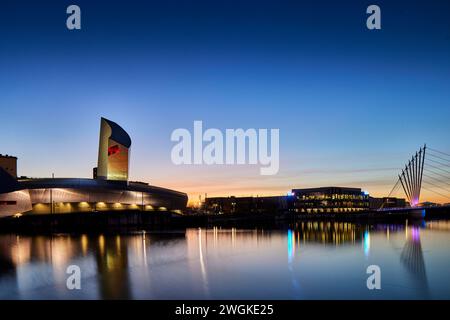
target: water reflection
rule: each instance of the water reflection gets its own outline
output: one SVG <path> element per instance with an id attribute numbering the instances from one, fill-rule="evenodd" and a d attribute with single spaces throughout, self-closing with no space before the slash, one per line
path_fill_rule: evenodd
<path id="1" fill-rule="evenodd" d="M 198 241 L 199 257 L 200 267 L 202 278 L 204 290 L 206 296 L 209 296 L 208 281 L 208 279 L 205 266 L 205 260 L 203 254 L 202 235 L 202 231 L 200 227 L 198 230 Z"/>
<path id="2" fill-rule="evenodd" d="M 442 283 L 439 271 L 450 268 L 450 223 L 446 221 L 410 224 L 363 224 L 344 222 L 330 222 L 304 221 L 295 224 L 284 230 L 249 230 L 213 228 L 209 229 L 190 229 L 180 232 L 142 232 L 125 235 L 83 235 L 21 236 L 8 234 L 0 235 L 0 299 L 80 299 L 138 299 L 145 298 L 158 299 L 187 298 L 191 299 L 228 298 L 275 298 L 290 299 L 313 298 L 371 298 L 370 292 L 361 291 L 365 285 L 365 269 L 368 264 L 379 264 L 383 271 L 383 283 L 387 284 L 380 298 L 415 298 L 419 297 L 450 298 L 450 281 Z M 82 290 L 76 292 L 65 289 L 66 269 L 71 264 L 78 264 L 82 270 Z M 423 251 L 423 236 L 426 240 L 427 254 Z M 427 274 L 428 267 L 439 272 Z"/>
<path id="3" fill-rule="evenodd" d="M 368 257 L 370 252 L 370 233 L 367 229 L 364 233 L 363 239 L 363 243 L 364 253 L 366 257 Z"/>
<path id="4" fill-rule="evenodd" d="M 316 221 L 314 222 L 300 222 L 295 225 L 295 230 L 299 232 L 300 240 L 304 242 L 311 242 L 332 243 L 338 245 L 346 243 L 354 243 L 362 238 L 362 233 L 364 230 L 364 226 L 357 224 L 345 222 L 320 222 Z"/>
<path id="5" fill-rule="evenodd" d="M 425 262 L 422 249 L 420 235 L 420 229 L 415 226 L 410 228 L 406 242 L 401 253 L 401 261 L 402 263 L 411 275 L 415 284 L 422 289 L 424 295 L 428 295 L 428 285 L 426 272 L 425 267 Z"/>
<path id="6" fill-rule="evenodd" d="M 96 247 L 94 249 L 97 268 L 99 275 L 98 279 L 100 294 L 101 297 L 107 299 L 126 299 L 130 298 L 130 294 L 128 272 L 128 251 L 127 244 L 122 241 L 121 240 L 120 236 L 112 237 L 107 237 L 100 235 L 97 243 L 93 242 Z M 135 241 L 138 241 L 139 237 L 136 237 Z"/>
<path id="7" fill-rule="evenodd" d="M 296 244 L 295 233 L 291 230 L 289 229 L 287 233 L 287 239 L 288 245 L 287 243 L 288 249 L 288 254 L 289 262 L 292 262 L 292 259 L 295 253 L 295 242 Z"/>

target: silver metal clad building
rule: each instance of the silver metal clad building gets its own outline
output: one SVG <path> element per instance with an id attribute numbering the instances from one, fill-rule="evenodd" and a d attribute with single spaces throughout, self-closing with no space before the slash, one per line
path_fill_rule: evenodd
<path id="1" fill-rule="evenodd" d="M 131 210 L 152 211 L 156 210 L 180 212 L 185 209 L 188 199 L 185 193 L 154 186 L 139 182 L 128 182 L 131 140 L 127 132 L 116 123 L 101 117 L 101 122 L 97 174 L 94 179 L 64 178 L 18 179 L 4 168 L 0 162 L 0 217 L 27 214 L 55 214 L 84 212 Z"/>

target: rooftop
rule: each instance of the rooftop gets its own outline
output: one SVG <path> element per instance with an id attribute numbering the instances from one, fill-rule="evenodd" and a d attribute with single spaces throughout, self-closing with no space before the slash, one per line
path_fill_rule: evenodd
<path id="1" fill-rule="evenodd" d="M 13 156 L 11 156 L 7 154 L 6 155 L 0 154 L 0 158 L 12 158 L 17 159 L 17 157 Z"/>

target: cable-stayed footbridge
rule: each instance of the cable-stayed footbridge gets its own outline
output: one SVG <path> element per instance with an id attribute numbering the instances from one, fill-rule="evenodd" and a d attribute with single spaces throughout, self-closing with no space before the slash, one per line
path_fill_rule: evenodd
<path id="1" fill-rule="evenodd" d="M 414 154 L 401 171 L 395 184 L 388 196 L 388 198 L 400 190 L 403 192 L 410 205 L 408 209 L 426 208 L 434 205 L 432 203 L 420 201 L 422 190 L 426 190 L 429 193 L 433 194 L 444 202 L 449 202 L 445 206 L 450 207 L 450 153 L 444 152 L 424 145 Z M 389 210 L 383 206 L 379 210 Z M 390 211 L 396 208 L 389 208 Z"/>

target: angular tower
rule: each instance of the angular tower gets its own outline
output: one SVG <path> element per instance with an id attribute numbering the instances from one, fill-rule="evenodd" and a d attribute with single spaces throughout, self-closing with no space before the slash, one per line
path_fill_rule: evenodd
<path id="1" fill-rule="evenodd" d="M 116 123 L 102 117 L 101 120 L 100 136 L 97 175 L 97 179 L 127 181 L 128 179 L 129 163 L 131 140 L 127 132 Z"/>

